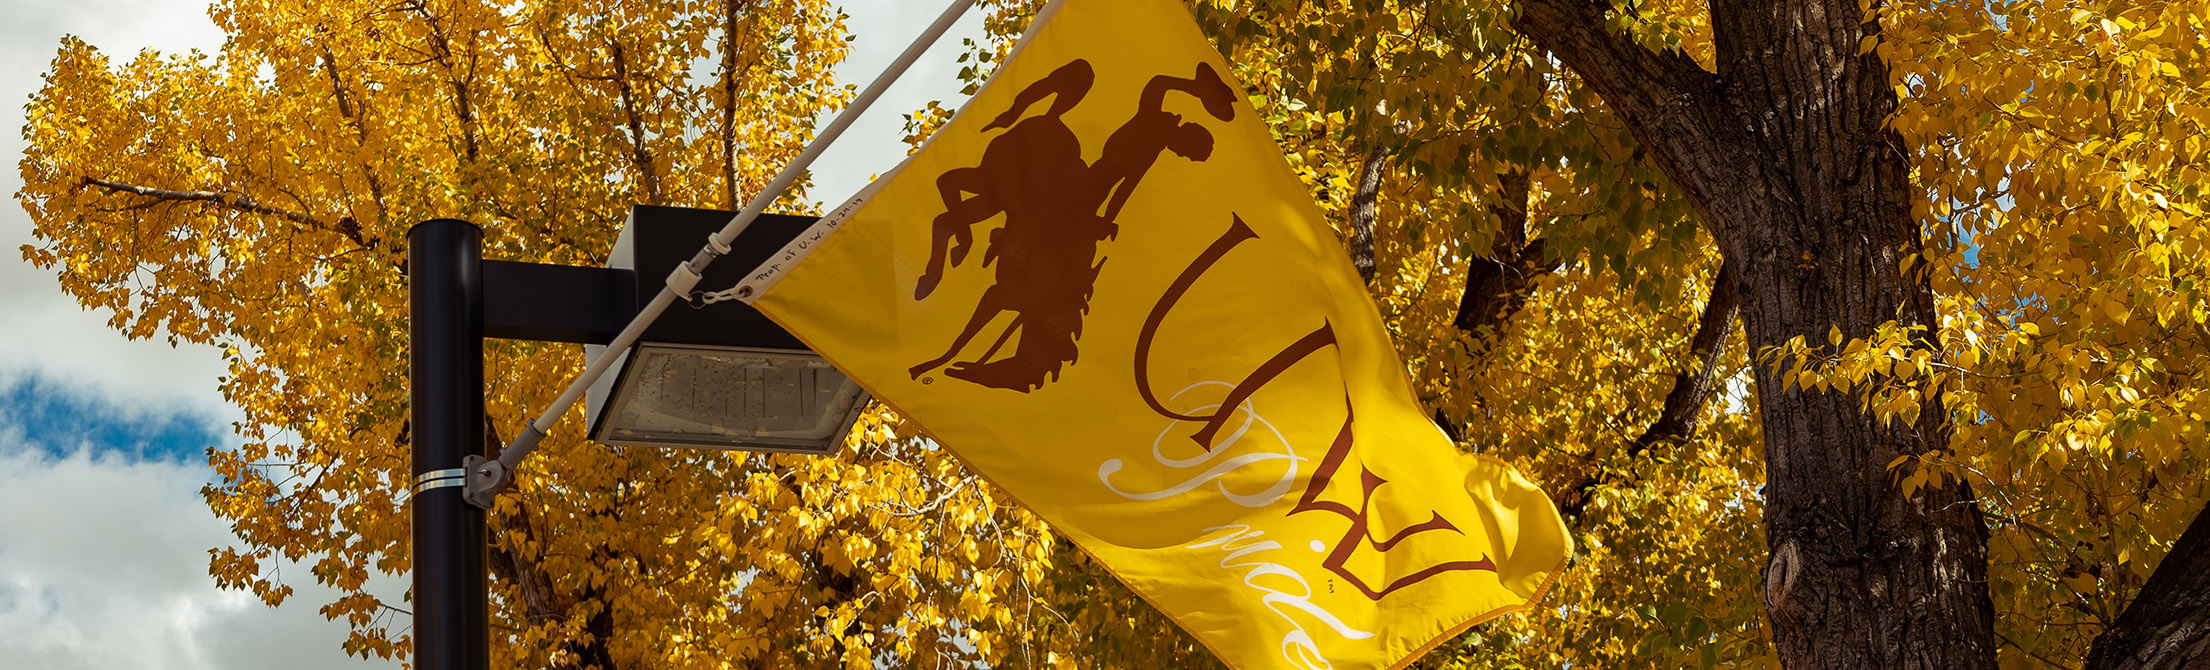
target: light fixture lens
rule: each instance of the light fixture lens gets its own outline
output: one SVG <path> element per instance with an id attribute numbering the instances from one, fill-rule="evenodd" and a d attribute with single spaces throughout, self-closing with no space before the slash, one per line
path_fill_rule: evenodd
<path id="1" fill-rule="evenodd" d="M 812 355 L 730 348 L 643 344 L 633 351 L 596 438 L 605 443 L 826 453 L 838 447 L 868 398 L 864 390 L 824 360 Z"/>

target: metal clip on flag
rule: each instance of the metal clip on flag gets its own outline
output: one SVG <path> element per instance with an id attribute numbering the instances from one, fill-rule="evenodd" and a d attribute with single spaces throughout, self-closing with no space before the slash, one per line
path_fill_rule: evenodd
<path id="1" fill-rule="evenodd" d="M 666 285 L 551 404 L 493 459 L 470 455 L 464 461 L 465 479 L 464 497 L 472 504 L 490 510 L 497 495 L 511 484 L 513 469 L 535 449 L 550 428 L 674 301 L 690 295 L 708 265 L 731 250 L 729 245 L 772 203 L 778 199 L 831 143 L 958 20 L 975 0 L 956 0 L 843 111 L 718 233 L 707 237 L 706 244 L 688 263 L 679 264 L 666 280 Z"/>

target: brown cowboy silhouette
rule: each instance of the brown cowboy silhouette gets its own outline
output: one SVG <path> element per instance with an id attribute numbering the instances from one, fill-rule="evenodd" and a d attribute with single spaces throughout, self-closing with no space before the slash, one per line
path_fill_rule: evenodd
<path id="1" fill-rule="evenodd" d="M 1118 235 L 1117 216 L 1143 177 L 1164 151 L 1199 163 L 1210 158 L 1214 142 L 1210 131 L 1163 109 L 1167 94 L 1180 91 L 1196 98 L 1217 120 L 1232 121 L 1234 92 L 1209 64 L 1199 64 L 1193 77 L 1154 76 L 1145 86 L 1133 116 L 1108 137 L 1096 162 L 1083 162 L 1081 141 L 1060 117 L 1083 101 L 1095 80 L 1094 72 L 1086 60 L 1074 60 L 1018 92 L 1012 105 L 982 130 L 1008 129 L 986 147 L 980 165 L 946 171 L 936 181 L 947 210 L 932 221 L 931 254 L 915 290 L 915 300 L 926 299 L 941 281 L 946 265 L 961 266 L 974 243 L 972 227 L 1003 212 L 1004 225 L 990 234 L 982 266 L 996 265 L 995 282 L 982 293 L 972 317 L 941 356 L 909 369 L 915 378 L 950 362 L 1001 312 L 1017 315 L 982 356 L 950 366 L 945 373 L 984 386 L 1028 392 L 1058 378 L 1062 366 L 1076 361 L 1082 325 L 1102 262 L 1096 246 Z M 1013 355 L 991 360 L 1017 331 L 1021 334 Z M 1048 96 L 1053 102 L 1042 114 L 1023 120 L 1021 115 Z"/>

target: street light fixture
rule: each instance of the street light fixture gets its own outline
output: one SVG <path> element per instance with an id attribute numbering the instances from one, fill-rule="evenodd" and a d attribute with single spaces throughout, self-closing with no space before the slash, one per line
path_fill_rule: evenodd
<path id="1" fill-rule="evenodd" d="M 660 287 L 637 277 L 664 277 L 732 213 L 709 210 L 637 206 L 607 269 L 481 259 L 482 231 L 471 223 L 447 218 L 423 222 L 409 231 L 410 383 L 414 485 L 411 504 L 417 668 L 483 670 L 488 665 L 486 512 L 496 491 L 469 488 L 467 468 L 455 466 L 498 454 L 499 444 L 489 439 L 484 411 L 482 342 L 486 337 L 579 343 L 594 351 L 613 341 Z M 670 310 L 645 330 L 603 390 L 593 389 L 591 436 L 608 443 L 814 453 L 833 452 L 869 399 L 864 391 L 786 332 L 742 302 L 731 301 Z M 702 275 L 706 286 L 730 286 L 814 222 L 812 217 L 762 215 L 731 243 L 730 262 L 712 266 Z"/>
<path id="2" fill-rule="evenodd" d="M 870 397 L 860 386 L 748 305 L 734 301 L 705 304 L 693 301 L 691 309 L 676 307 L 655 320 L 630 350 L 621 353 L 613 373 L 600 378 L 588 392 L 589 437 L 606 444 L 828 454 L 838 449 Z M 608 267 L 657 278 L 691 257 L 703 239 L 726 223 L 729 212 L 637 205 L 617 240 Z M 704 286 L 730 286 L 812 224 L 814 217 L 762 215 L 733 243 L 730 261 L 709 268 L 701 280 Z M 648 301 L 659 286 L 638 282 L 636 301 Z M 598 357 L 604 347 L 586 346 L 587 357 Z"/>
<path id="3" fill-rule="evenodd" d="M 416 667 L 425 670 L 487 670 L 488 656 L 486 512 L 546 431 L 606 370 L 611 359 L 591 358 L 582 376 L 503 450 L 495 443 L 484 414 L 482 338 L 506 337 L 603 345 L 619 341 L 628 349 L 619 380 L 600 397 L 591 434 L 640 444 L 677 443 L 671 437 L 715 436 L 714 447 L 826 452 L 838 445 L 867 398 L 854 384 L 797 357 L 811 352 L 742 302 L 717 303 L 694 310 L 664 310 L 699 284 L 730 287 L 814 222 L 812 218 L 761 215 L 798 180 L 816 157 L 972 6 L 973 0 L 952 0 L 950 6 L 755 196 L 742 213 L 638 207 L 631 215 L 631 269 L 570 267 L 480 260 L 482 230 L 462 220 L 426 220 L 409 231 L 410 389 L 413 438 L 412 558 L 414 574 Z M 709 221 L 672 263 L 644 263 L 646 219 Z M 723 366 L 755 390 L 707 392 L 669 373 L 680 358 Z M 630 346 L 687 319 L 703 319 L 709 341 Z M 780 347 L 724 342 L 723 338 L 770 331 L 784 339 Z M 665 289 L 643 290 L 637 272 L 667 278 Z M 771 382 L 797 385 L 781 395 L 766 389 Z"/>
<path id="4" fill-rule="evenodd" d="M 775 350 L 639 343 L 620 364 L 619 381 L 608 377 L 592 390 L 590 438 L 607 444 L 827 454 L 839 447 L 868 399 L 867 393 L 820 357 Z"/>

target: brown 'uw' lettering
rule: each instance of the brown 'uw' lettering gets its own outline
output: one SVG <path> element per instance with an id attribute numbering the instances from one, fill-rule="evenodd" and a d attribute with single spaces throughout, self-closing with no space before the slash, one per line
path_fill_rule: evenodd
<path id="1" fill-rule="evenodd" d="M 1370 599 L 1376 601 L 1399 589 L 1448 572 L 1477 570 L 1495 572 L 1496 566 L 1486 554 L 1479 560 L 1446 562 L 1432 565 L 1390 581 L 1377 590 L 1346 567 L 1347 561 L 1362 544 L 1369 544 L 1384 554 L 1412 535 L 1433 531 L 1463 532 L 1437 512 L 1430 510 L 1431 518 L 1427 521 L 1404 528 L 1387 539 L 1376 540 L 1370 536 L 1370 509 L 1375 490 L 1388 482 L 1360 464 L 1361 500 L 1356 510 L 1340 502 L 1318 500 L 1320 495 L 1332 481 L 1349 455 L 1352 445 L 1352 412 L 1346 395 L 1346 417 L 1342 428 L 1327 454 L 1313 474 L 1298 503 L 1289 514 L 1319 511 L 1334 513 L 1350 520 L 1350 526 L 1323 560 L 1322 566 L 1342 577 Z"/>
<path id="2" fill-rule="evenodd" d="M 1244 242 L 1257 238 L 1255 232 L 1238 216 L 1233 216 L 1231 227 L 1204 250 L 1169 286 L 1150 312 L 1138 335 L 1134 360 L 1136 381 L 1141 397 L 1154 412 L 1173 419 L 1202 422 L 1203 426 L 1191 438 L 1209 452 L 1218 432 L 1249 396 L 1299 361 L 1336 342 L 1331 324 L 1324 322 L 1315 330 L 1289 346 L 1264 363 L 1236 385 L 1213 413 L 1201 415 L 1183 414 L 1166 409 L 1150 385 L 1149 364 L 1152 343 L 1165 317 L 1199 278 L 1232 249 Z"/>
<path id="3" fill-rule="evenodd" d="M 1351 523 L 1321 565 L 1346 580 L 1367 597 L 1377 601 L 1397 590 L 1447 572 L 1475 570 L 1495 571 L 1495 564 L 1486 556 L 1478 560 L 1441 562 L 1391 580 L 1377 589 L 1347 568 L 1347 562 L 1363 543 L 1385 553 L 1412 535 L 1434 531 L 1463 532 L 1432 509 L 1430 520 L 1404 528 L 1391 537 L 1378 540 L 1370 537 L 1370 510 L 1375 491 L 1388 482 L 1360 464 L 1361 499 L 1358 507 L 1319 499 L 1348 459 L 1353 443 L 1353 414 L 1346 394 L 1346 415 L 1343 426 L 1290 515 L 1318 511 L 1340 515 Z M 1168 418 L 1204 423 L 1192 438 L 1209 451 L 1215 435 L 1243 402 L 1294 364 L 1337 342 L 1331 323 L 1323 322 L 1319 328 L 1281 350 L 1236 385 L 1211 414 L 1184 414 L 1164 407 L 1149 382 L 1150 348 L 1160 326 L 1179 301 L 1214 264 L 1240 244 L 1258 237 L 1237 215 L 1228 230 L 1215 240 L 1172 282 L 1150 312 L 1138 336 L 1134 365 L 1139 393 L 1153 411 Z"/>
<path id="4" fill-rule="evenodd" d="M 916 286 L 914 300 L 926 300 L 940 283 L 947 268 L 963 265 L 975 243 L 973 226 L 1003 213 L 1003 226 L 990 232 L 981 266 L 995 266 L 995 282 L 983 291 L 969 320 L 940 356 L 908 369 L 914 379 L 948 364 L 945 374 L 983 386 L 1029 392 L 1059 378 L 1062 367 L 1075 363 L 1085 315 L 1104 261 L 1098 245 L 1119 235 L 1117 217 L 1149 169 L 1168 151 L 1196 163 L 1209 160 L 1214 142 L 1210 130 L 1163 109 L 1169 93 L 1188 93 L 1221 122 L 1234 118 L 1234 92 L 1209 64 L 1198 64 L 1194 77 L 1154 76 L 1141 92 L 1135 114 L 1108 137 L 1096 162 L 1084 163 L 1081 140 L 1061 117 L 1082 103 L 1096 80 L 1089 61 L 1077 59 L 1023 88 L 1009 107 L 981 131 L 1005 130 L 987 145 L 979 165 L 944 171 L 935 181 L 946 210 L 932 221 L 930 256 Z M 995 319 L 1006 312 L 1015 315 L 983 354 L 963 362 L 952 362 Z M 1024 118 L 1030 108 L 1049 97 L 1051 104 L 1040 114 Z M 1018 333 L 1012 355 L 995 358 Z"/>

